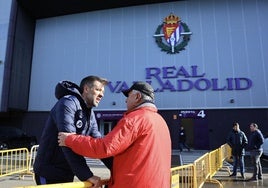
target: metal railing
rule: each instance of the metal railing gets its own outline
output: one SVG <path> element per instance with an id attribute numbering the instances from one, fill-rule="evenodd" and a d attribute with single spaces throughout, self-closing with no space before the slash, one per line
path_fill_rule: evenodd
<path id="1" fill-rule="evenodd" d="M 18 149 L 4 150 L 0 150 L 0 177 L 6 176 L 14 174 L 25 173 L 28 171 L 29 167 L 29 152 L 27 148 L 20 148 Z"/>
<path id="2" fill-rule="evenodd" d="M 22 173 L 20 173 L 20 178 L 23 179 L 24 179 L 25 174 L 26 175 L 29 175 L 33 177 L 34 180 L 34 177 L 33 166 L 37 152 L 39 145 L 34 145 L 33 147 L 32 145 L 29 155 L 28 162 L 28 166 L 27 171 L 26 171 Z"/>
<path id="3" fill-rule="evenodd" d="M 231 148 L 226 143 L 219 148 L 210 152 L 205 154 L 197 159 L 191 164 L 171 168 L 171 188 L 200 188 L 205 184 L 203 183 L 209 182 L 215 184 L 216 184 L 221 188 L 223 187 L 221 183 L 216 179 L 213 179 L 213 176 L 221 169 L 226 170 L 230 173 L 230 168 L 223 165 L 224 161 L 230 157 L 231 155 Z"/>
<path id="4" fill-rule="evenodd" d="M 193 186 L 197 183 L 193 181 L 197 180 L 193 177 L 195 177 L 195 169 L 194 164 L 187 164 L 189 165 L 185 165 L 171 168 L 171 188 L 194 188 Z"/>
<path id="5" fill-rule="evenodd" d="M 210 152 L 206 153 L 197 159 L 191 164 L 189 164 L 171 168 L 171 180 L 171 188 L 201 188 L 206 182 L 215 183 L 221 188 L 223 187 L 221 183 L 212 177 L 221 169 L 226 169 L 230 173 L 229 167 L 225 167 L 222 163 L 231 156 L 231 149 L 226 143 L 217 149 Z M 32 175 L 34 178 L 33 165 L 38 148 L 38 144 L 32 147 L 30 153 L 27 148 L 22 148 L 10 150 L 6 150 L 0 151 L 0 163 L 1 167 L 0 172 L 0 177 L 16 174 L 20 174 L 20 177 L 24 178 L 24 175 Z M 16 187 L 18 188 L 51 187 L 67 188 L 71 187 L 76 188 L 88 188 L 92 186 L 91 182 L 75 182 L 44 185 L 32 186 Z M 103 185 L 107 185 L 108 179 L 103 180 Z"/>

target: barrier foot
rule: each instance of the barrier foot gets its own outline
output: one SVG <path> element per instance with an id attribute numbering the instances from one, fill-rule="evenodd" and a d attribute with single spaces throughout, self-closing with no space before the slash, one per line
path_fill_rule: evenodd
<path id="1" fill-rule="evenodd" d="M 24 180 L 24 177 L 27 176 L 32 176 L 33 181 L 35 178 L 34 177 L 34 173 L 32 172 L 25 172 L 27 173 L 23 173 L 19 174 L 19 179 Z"/>
<path id="2" fill-rule="evenodd" d="M 225 170 L 227 171 L 229 175 L 231 175 L 231 171 L 229 167 L 228 166 L 224 166 L 220 169 Z"/>
<path id="3" fill-rule="evenodd" d="M 218 184 L 219 188 L 223 188 L 223 186 L 220 181 L 219 181 L 215 179 L 207 179 L 205 182 L 216 184 Z"/>

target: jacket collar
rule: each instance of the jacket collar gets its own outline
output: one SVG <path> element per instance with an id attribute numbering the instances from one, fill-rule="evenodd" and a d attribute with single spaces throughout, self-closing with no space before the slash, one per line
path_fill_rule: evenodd
<path id="1" fill-rule="evenodd" d="M 125 114 L 127 114 L 131 112 L 135 111 L 141 108 L 147 108 L 145 107 L 151 108 L 157 110 L 157 109 L 156 105 L 150 102 L 146 102 L 142 103 L 133 109 L 126 111 Z"/>

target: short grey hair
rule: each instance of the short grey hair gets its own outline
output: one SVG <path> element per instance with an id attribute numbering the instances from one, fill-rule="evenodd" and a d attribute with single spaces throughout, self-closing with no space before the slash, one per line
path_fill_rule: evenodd
<path id="1" fill-rule="evenodd" d="M 146 101 L 154 103 L 154 99 L 153 99 L 149 96 L 137 90 L 131 90 L 135 93 L 140 93 L 142 97 L 143 101 Z"/>

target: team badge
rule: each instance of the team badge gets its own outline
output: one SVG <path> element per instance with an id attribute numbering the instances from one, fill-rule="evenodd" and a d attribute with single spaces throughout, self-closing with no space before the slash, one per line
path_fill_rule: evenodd
<path id="1" fill-rule="evenodd" d="M 84 115 L 82 110 L 77 110 L 75 114 L 75 125 L 77 129 L 78 130 L 84 127 L 86 123 L 86 119 Z"/>
<path id="2" fill-rule="evenodd" d="M 186 23 L 182 22 L 179 17 L 171 13 L 170 15 L 165 18 L 163 23 L 157 27 L 156 31 L 154 35 L 157 44 L 161 49 L 161 51 L 164 51 L 169 54 L 174 54 L 178 53 L 183 50 L 185 50 L 186 45 L 187 46 L 191 36 L 192 32 L 190 32 L 189 28 Z"/>
<path id="3" fill-rule="evenodd" d="M 83 122 L 80 120 L 79 119 L 76 123 L 76 127 L 79 128 L 81 128 L 83 126 Z"/>

